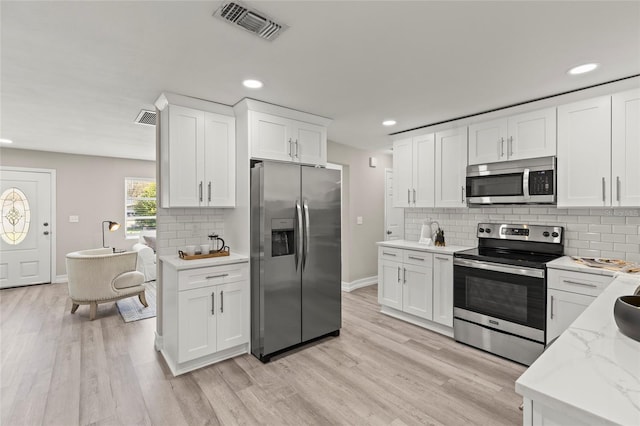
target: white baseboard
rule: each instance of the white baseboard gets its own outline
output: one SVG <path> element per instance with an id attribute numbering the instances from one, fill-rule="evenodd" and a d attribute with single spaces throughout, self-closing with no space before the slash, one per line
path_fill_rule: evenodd
<path id="1" fill-rule="evenodd" d="M 356 280 L 352 282 L 342 282 L 341 285 L 342 291 L 349 292 L 364 287 L 376 284 L 378 280 L 378 275 L 364 278 Z"/>
<path id="2" fill-rule="evenodd" d="M 158 334 L 156 330 L 155 335 L 154 344 L 155 350 L 160 352 L 163 348 L 163 336 Z"/>
<path id="3" fill-rule="evenodd" d="M 64 283 L 68 282 L 68 275 L 64 274 L 66 275 L 57 275 L 53 281 L 53 283 Z"/>

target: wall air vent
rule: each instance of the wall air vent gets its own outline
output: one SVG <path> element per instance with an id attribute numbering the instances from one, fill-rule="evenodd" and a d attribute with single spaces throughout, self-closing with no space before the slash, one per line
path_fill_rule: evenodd
<path id="1" fill-rule="evenodd" d="M 155 111 L 145 110 L 141 110 L 135 120 L 135 123 L 143 125 L 154 126 L 156 125 L 156 113 Z"/>
<path id="2" fill-rule="evenodd" d="M 238 26 L 250 32 L 263 39 L 271 41 L 278 37 L 288 26 L 276 23 L 263 13 L 254 9 L 250 9 L 237 2 L 224 2 L 220 8 L 215 11 L 213 15 L 233 25 Z"/>

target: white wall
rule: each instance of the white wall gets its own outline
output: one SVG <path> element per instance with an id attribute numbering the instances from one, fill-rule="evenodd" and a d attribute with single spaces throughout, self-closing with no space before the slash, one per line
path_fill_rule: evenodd
<path id="1" fill-rule="evenodd" d="M 419 238 L 422 221 L 428 218 L 438 221 L 444 230 L 447 244 L 454 245 L 477 246 L 476 230 L 478 222 L 500 222 L 533 224 L 556 225 L 565 227 L 565 254 L 589 257 L 601 257 L 621 259 L 634 262 L 640 262 L 640 209 L 585 209 L 565 209 L 553 207 L 531 206 L 507 206 L 503 207 L 492 207 L 448 209 L 425 208 L 421 209 L 405 209 L 405 239 L 417 241 Z"/>

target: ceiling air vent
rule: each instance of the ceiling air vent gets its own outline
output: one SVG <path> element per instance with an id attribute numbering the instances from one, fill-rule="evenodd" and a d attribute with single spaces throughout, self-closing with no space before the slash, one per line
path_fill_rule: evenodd
<path id="1" fill-rule="evenodd" d="M 156 113 L 155 111 L 145 110 L 141 110 L 135 120 L 135 123 L 143 125 L 154 126 L 156 125 Z"/>
<path id="2" fill-rule="evenodd" d="M 288 28 L 286 25 L 276 23 L 263 13 L 242 5 L 237 2 L 224 2 L 221 7 L 214 12 L 215 16 L 254 34 L 263 39 L 271 41 L 278 37 L 282 32 Z"/>

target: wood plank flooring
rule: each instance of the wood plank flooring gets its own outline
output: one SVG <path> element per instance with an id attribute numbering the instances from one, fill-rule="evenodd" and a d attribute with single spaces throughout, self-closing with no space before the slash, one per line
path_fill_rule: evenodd
<path id="1" fill-rule="evenodd" d="M 88 321 L 88 306 L 81 306 L 76 314 L 71 315 L 66 283 L 0 290 L 0 425 L 237 425 L 323 425 L 338 424 L 361 425 L 517 425 L 522 423 L 519 407 L 521 399 L 514 391 L 514 382 L 525 367 L 465 346 L 440 335 L 380 314 L 375 285 L 343 295 L 343 326 L 340 338 L 329 338 L 263 364 L 249 354 L 177 377 L 172 377 L 161 356 L 153 347 L 155 318 L 124 324 L 114 303 L 100 304 L 96 321 Z"/>

